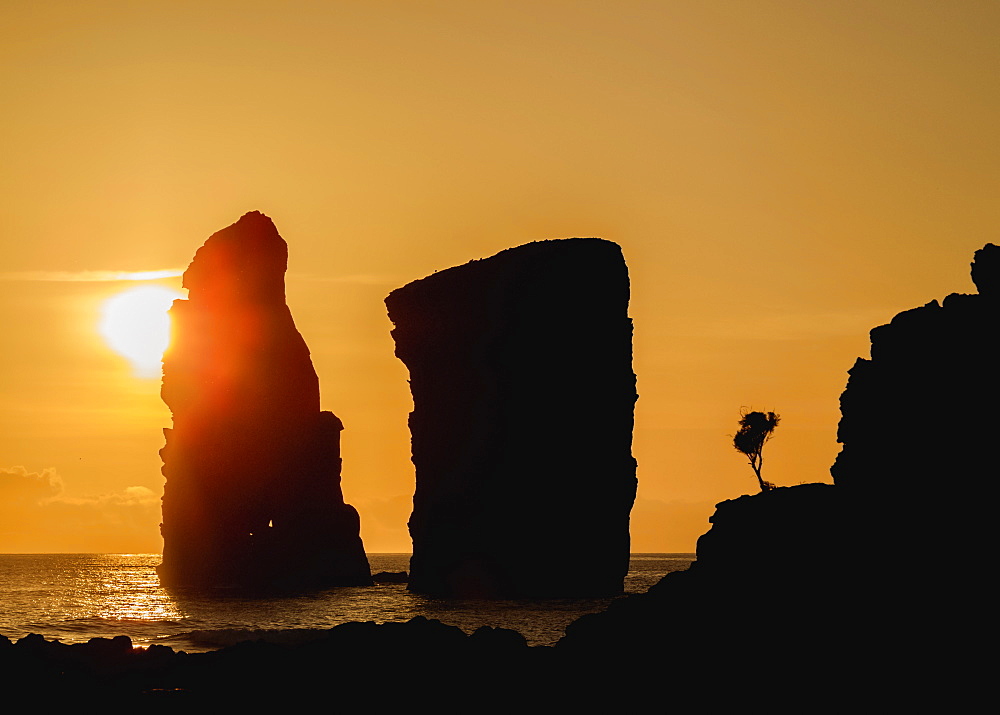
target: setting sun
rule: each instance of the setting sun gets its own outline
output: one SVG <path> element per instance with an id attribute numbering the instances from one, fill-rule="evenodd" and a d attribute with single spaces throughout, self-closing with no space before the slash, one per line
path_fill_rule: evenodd
<path id="1" fill-rule="evenodd" d="M 134 374 L 138 377 L 154 379 L 160 376 L 162 356 L 170 341 L 170 321 L 167 312 L 174 300 L 184 296 L 177 291 L 161 285 L 149 285 L 130 289 L 119 293 L 106 301 L 102 308 L 102 317 L 98 327 L 101 334 L 110 347 L 125 357 L 132 363 Z"/>

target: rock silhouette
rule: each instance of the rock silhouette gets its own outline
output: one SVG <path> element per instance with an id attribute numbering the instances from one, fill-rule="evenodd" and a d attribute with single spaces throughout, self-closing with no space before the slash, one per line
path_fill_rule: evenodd
<path id="1" fill-rule="evenodd" d="M 352 711 L 400 709 L 417 704 L 436 707 L 441 712 L 466 712 L 469 705 L 485 698 L 508 713 L 529 699 L 538 703 L 540 694 L 552 708 L 565 701 L 566 681 L 551 688 L 550 653 L 528 647 L 523 636 L 512 630 L 483 626 L 470 635 L 439 621 L 416 617 L 407 622 L 378 624 L 373 622 L 341 624 L 293 645 L 250 640 L 209 653 L 187 653 L 159 645 L 135 649 L 129 637 L 99 638 L 70 646 L 32 633 L 14 642 L 0 635 L 0 666 L 19 687 L 43 694 L 47 703 L 79 703 L 81 698 L 153 707 L 152 712 L 171 712 L 179 705 L 259 711 L 263 709 L 309 711 L 335 694 L 339 705 Z M 477 710 L 498 713 L 497 706 Z"/>
<path id="2" fill-rule="evenodd" d="M 631 364 L 632 325 L 627 313 L 629 286 L 627 268 L 618 245 L 595 237 L 534 242 L 418 280 L 392 292 L 386 299 L 397 356 L 408 366 L 414 407 L 409 419 L 417 484 L 409 527 L 413 542 L 409 589 L 440 596 L 493 597 L 559 597 L 620 594 L 629 559 L 628 516 L 636 493 L 635 462 L 630 453 L 636 386 Z"/>
<path id="3" fill-rule="evenodd" d="M 912 692 L 901 684 L 938 656 L 925 629 L 915 628 L 909 611 L 900 611 L 899 591 L 890 611 L 867 577 L 868 569 L 856 570 L 877 546 L 852 539 L 853 515 L 843 489 L 830 484 L 805 484 L 769 490 L 718 503 L 711 529 L 698 540 L 697 559 L 688 571 L 670 573 L 645 593 L 616 600 L 603 612 L 582 617 L 567 627 L 566 635 L 556 646 L 565 667 L 577 668 L 579 681 L 610 688 L 612 683 L 662 682 L 664 672 L 727 711 L 753 706 L 773 712 L 831 711 L 848 710 L 860 700 L 882 704 L 887 696 L 907 700 Z M 625 656 L 635 653 L 656 653 L 647 658 Z"/>
<path id="4" fill-rule="evenodd" d="M 165 355 L 161 396 L 173 413 L 173 428 L 164 430 L 166 443 L 161 452 L 165 482 L 161 531 L 164 539 L 163 563 L 158 569 L 163 584 L 172 586 L 283 587 L 371 584 L 370 570 L 359 534 L 359 516 L 354 508 L 344 503 L 340 485 L 340 420 L 330 412 L 320 412 L 318 380 L 307 348 L 285 303 L 284 276 L 287 264 L 287 246 L 268 217 L 254 211 L 207 239 L 182 277 L 190 298 L 176 301 L 170 311 L 174 341 Z"/>
<path id="5" fill-rule="evenodd" d="M 1000 247 L 990 244 L 976 252 L 971 270 L 979 295 L 951 294 L 940 304 L 936 300 L 896 315 L 889 324 L 871 330 L 871 360 L 859 358 L 849 373 L 850 379 L 841 399 L 842 416 L 837 439 L 844 445 L 831 471 L 837 485 L 863 489 L 873 495 L 909 493 L 937 494 L 953 474 L 975 475 L 995 460 L 995 439 L 1000 422 L 996 405 L 1000 390 L 1000 349 L 996 331 L 1000 310 Z"/>
<path id="6" fill-rule="evenodd" d="M 710 530 L 698 540 L 697 559 L 688 571 L 669 574 L 646 593 L 616 601 L 603 613 L 585 616 L 572 624 L 556 648 L 580 667 L 582 680 L 634 681 L 668 672 L 682 682 L 707 678 L 706 686 L 724 680 L 745 708 L 747 692 L 766 691 L 769 710 L 780 704 L 796 712 L 822 692 L 824 702 L 805 709 L 851 709 L 861 700 L 878 709 L 899 708 L 898 698 L 910 699 L 918 709 L 963 710 L 974 700 L 963 684 L 985 682 L 978 641 L 993 609 L 990 572 L 994 499 L 980 499 L 984 480 L 996 475 L 995 436 L 1000 425 L 995 405 L 1000 392 L 996 330 L 1000 313 L 1000 247 L 988 244 L 976 253 L 971 272 L 979 295 L 954 295 L 896 315 L 890 324 L 872 329 L 871 359 L 857 359 L 841 399 L 842 417 L 837 436 L 844 446 L 831 470 L 836 484 L 806 484 L 775 489 L 718 503 Z M 618 654 L 669 642 L 669 652 L 653 664 L 618 663 Z M 779 686 L 760 688 L 776 674 Z"/>
<path id="7" fill-rule="evenodd" d="M 850 491 L 865 510 L 858 522 L 887 553 L 893 553 L 897 579 L 919 580 L 916 562 L 929 552 L 950 562 L 965 562 L 970 567 L 957 569 L 968 578 L 982 571 L 971 563 L 987 556 L 983 548 L 990 539 L 985 530 L 992 521 L 991 501 L 978 498 L 996 473 L 996 436 L 1000 430 L 1000 369 L 1000 343 L 996 340 L 1000 309 L 1000 247 L 989 243 L 975 253 L 970 272 L 979 294 L 950 294 L 940 305 L 937 301 L 897 314 L 890 323 L 871 330 L 871 359 L 857 359 L 841 399 L 842 416 L 837 439 L 844 445 L 831 470 L 836 485 Z M 912 550 L 913 538 L 923 539 L 923 551 Z"/>

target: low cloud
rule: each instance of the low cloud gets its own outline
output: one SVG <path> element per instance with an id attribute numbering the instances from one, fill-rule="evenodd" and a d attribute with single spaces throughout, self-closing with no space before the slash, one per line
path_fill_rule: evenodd
<path id="1" fill-rule="evenodd" d="M 396 285 L 400 283 L 400 278 L 392 276 L 379 274 L 324 275 L 308 273 L 291 272 L 287 275 L 289 279 L 318 282 L 327 282 L 360 285 Z"/>
<path id="2" fill-rule="evenodd" d="M 711 526 L 708 520 L 715 510 L 715 501 L 690 502 L 678 500 L 667 501 L 638 497 L 635 502 L 630 518 L 631 544 L 631 551 L 637 553 L 693 553 L 699 537 L 708 531 Z"/>
<path id="3" fill-rule="evenodd" d="M 638 497 L 635 502 L 630 518 L 631 550 L 637 553 L 693 553 L 698 538 L 712 527 L 708 520 L 715 510 L 715 501 L 667 501 Z M 410 552 L 412 547 L 406 524 L 412 509 L 412 494 L 399 494 L 387 498 L 351 500 L 361 515 L 362 535 L 366 550 L 371 553 L 388 552 Z"/>
<path id="4" fill-rule="evenodd" d="M 39 473 L 28 472 L 22 465 L 9 468 L 0 468 L 0 514 L 13 509 L 21 509 L 42 504 L 58 497 L 63 491 L 63 484 L 61 479 L 52 468 L 46 469 Z"/>
<path id="5" fill-rule="evenodd" d="M 412 551 L 412 543 L 406 526 L 413 505 L 412 494 L 399 494 L 387 498 L 377 499 L 359 499 L 352 502 L 361 515 L 361 531 L 366 551 L 373 553 L 404 553 Z"/>
<path id="6" fill-rule="evenodd" d="M 161 518 L 160 494 L 142 486 L 131 486 L 116 492 L 78 497 L 67 495 L 63 478 L 53 468 L 32 472 L 21 466 L 0 468 L 0 552 L 11 553 L 59 552 L 66 553 L 157 553 L 163 548 L 158 526 Z M 698 538 L 710 528 L 708 520 L 715 508 L 714 502 L 665 501 L 640 497 L 636 501 L 631 516 L 632 552 L 693 552 Z M 408 552 L 411 548 L 406 522 L 412 508 L 412 494 L 399 494 L 384 498 L 352 501 L 361 514 L 363 539 L 368 552 Z"/>
<path id="7" fill-rule="evenodd" d="M 0 281 L 55 282 L 102 282 L 125 281 L 146 281 L 181 276 L 185 269 L 164 269 L 160 270 L 124 272 L 120 271 L 97 270 L 75 271 L 28 271 L 0 273 Z"/>
<path id="8" fill-rule="evenodd" d="M 160 500 L 158 494 L 146 487 L 130 486 L 119 492 L 79 497 L 67 496 L 62 477 L 52 468 L 33 473 L 22 466 L 0 468 L 0 552 L 15 553 L 60 552 L 159 552 L 162 546 L 158 526 L 160 519 Z"/>
<path id="9" fill-rule="evenodd" d="M 686 337 L 720 339 L 772 340 L 776 341 L 810 339 L 834 336 L 866 334 L 874 326 L 889 322 L 895 312 L 889 309 L 868 309 L 852 311 L 808 313 L 782 313 L 740 316 L 731 318 L 700 319 L 678 316 L 669 321 L 671 333 L 677 336 Z"/>

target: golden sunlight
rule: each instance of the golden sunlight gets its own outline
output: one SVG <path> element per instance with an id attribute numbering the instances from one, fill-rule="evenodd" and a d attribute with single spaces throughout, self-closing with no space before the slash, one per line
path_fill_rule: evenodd
<path id="1" fill-rule="evenodd" d="M 102 316 L 98 328 L 108 345 L 131 362 L 135 376 L 143 378 L 154 379 L 160 377 L 162 356 L 169 343 L 170 335 L 170 321 L 167 311 L 175 299 L 185 297 L 176 290 L 160 285 L 147 285 L 126 290 L 110 298 L 102 306 Z"/>

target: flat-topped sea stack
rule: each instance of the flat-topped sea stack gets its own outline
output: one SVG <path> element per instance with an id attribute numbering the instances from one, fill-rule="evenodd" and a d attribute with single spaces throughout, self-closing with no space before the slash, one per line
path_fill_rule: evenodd
<path id="1" fill-rule="evenodd" d="M 164 585 L 204 587 L 303 587 L 371 584 L 370 570 L 359 534 L 359 516 L 353 507 L 344 503 L 340 485 L 340 421 L 333 413 L 320 411 L 318 380 L 308 350 L 285 302 L 284 276 L 287 264 L 287 246 L 268 217 L 254 211 L 207 239 L 182 277 L 190 298 L 176 301 L 170 312 L 173 329 L 172 345 L 164 357 L 162 397 L 173 413 L 173 428 L 164 430 L 167 442 L 161 453 L 165 483 L 161 531 L 164 539 L 163 562 L 158 570 Z"/>
<path id="2" fill-rule="evenodd" d="M 629 278 L 620 247 L 597 237 L 534 242 L 437 273 L 393 291 L 386 300 L 397 356 L 408 366 L 414 407 L 409 419 L 417 486 L 409 526 L 413 542 L 409 589 L 437 596 L 502 598 L 606 596 L 621 593 L 629 559 L 629 515 L 636 492 L 636 465 L 631 453 L 634 405 L 637 398 L 632 364 L 632 323 L 628 316 Z"/>

